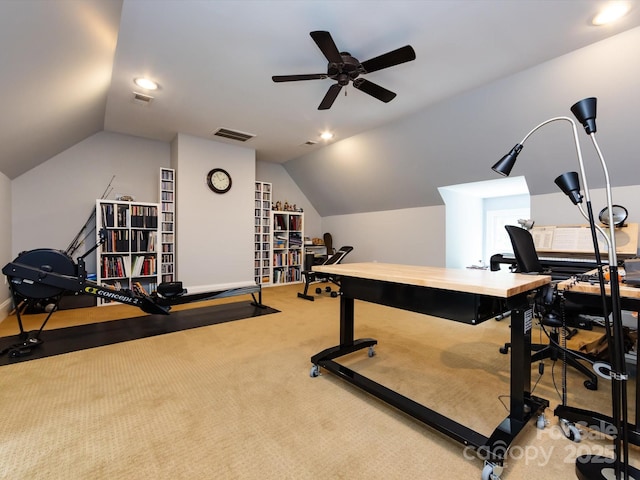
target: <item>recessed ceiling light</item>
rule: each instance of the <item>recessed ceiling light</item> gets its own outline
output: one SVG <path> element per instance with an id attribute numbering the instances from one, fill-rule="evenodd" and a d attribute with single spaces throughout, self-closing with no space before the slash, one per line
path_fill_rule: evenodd
<path id="1" fill-rule="evenodd" d="M 609 3 L 593 18 L 592 23 L 594 25 L 599 26 L 611 23 L 627 14 L 630 9 L 629 3 L 624 1 L 614 1 Z"/>
<path id="2" fill-rule="evenodd" d="M 134 81 L 135 84 L 140 87 L 147 90 L 155 90 L 158 88 L 158 84 L 155 82 L 146 78 L 135 78 Z"/>
<path id="3" fill-rule="evenodd" d="M 323 132 L 322 132 L 320 136 L 323 140 L 330 140 L 332 137 L 333 139 L 333 134 L 331 132 L 327 131 Z"/>

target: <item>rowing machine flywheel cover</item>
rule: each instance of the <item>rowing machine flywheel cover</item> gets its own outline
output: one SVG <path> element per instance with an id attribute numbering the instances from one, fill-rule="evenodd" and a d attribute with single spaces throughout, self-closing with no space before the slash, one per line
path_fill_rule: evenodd
<path id="1" fill-rule="evenodd" d="M 41 248 L 20 253 L 13 263 L 24 265 L 42 270 L 45 275 L 49 272 L 64 275 L 76 276 L 76 266 L 72 258 L 65 253 L 58 250 Z M 27 281 L 18 277 L 8 276 L 12 284 L 15 291 L 20 295 L 29 299 L 41 299 L 53 297 L 61 294 L 65 291 L 62 288 L 37 282 Z"/>

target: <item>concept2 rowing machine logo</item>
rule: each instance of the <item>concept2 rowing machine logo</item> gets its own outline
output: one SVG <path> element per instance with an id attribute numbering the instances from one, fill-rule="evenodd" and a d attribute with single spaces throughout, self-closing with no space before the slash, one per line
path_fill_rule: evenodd
<path id="1" fill-rule="evenodd" d="M 137 304 L 137 299 L 128 296 L 114 291 L 110 291 L 101 289 L 97 287 L 86 286 L 84 289 L 85 292 L 89 294 L 124 303 L 133 304 Z"/>

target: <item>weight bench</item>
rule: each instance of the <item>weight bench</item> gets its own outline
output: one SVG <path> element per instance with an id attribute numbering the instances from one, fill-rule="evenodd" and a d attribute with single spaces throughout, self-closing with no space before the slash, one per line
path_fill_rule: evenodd
<path id="1" fill-rule="evenodd" d="M 314 296 L 308 294 L 308 290 L 311 282 L 318 281 L 330 282 L 339 287 L 340 285 L 340 278 L 335 275 L 308 270 L 302 272 L 305 278 L 305 283 L 304 292 L 298 293 L 298 297 L 308 300 L 314 301 Z M 339 264 L 347 254 L 353 250 L 353 247 L 349 246 L 343 246 L 325 261 L 320 265 L 328 265 Z M 331 290 L 331 286 L 325 286 L 325 292 L 330 293 L 332 297 L 337 297 L 338 292 Z M 322 288 L 316 288 L 316 293 L 318 294 L 322 293 Z"/>

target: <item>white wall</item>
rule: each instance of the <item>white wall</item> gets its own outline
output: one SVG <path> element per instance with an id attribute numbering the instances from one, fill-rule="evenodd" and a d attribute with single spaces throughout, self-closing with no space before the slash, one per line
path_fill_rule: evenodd
<path id="1" fill-rule="evenodd" d="M 295 204 L 304 211 L 304 235 L 311 238 L 316 237 L 322 238 L 323 230 L 322 232 L 321 217 L 281 164 L 257 161 L 256 164 L 256 180 L 272 183 L 273 193 L 273 202 L 280 200 L 283 205 L 286 200 L 291 204 Z"/>
<path id="2" fill-rule="evenodd" d="M 445 188 L 440 190 L 446 206 L 445 236 L 446 240 L 445 265 L 450 268 L 462 268 L 466 266 L 479 264 L 478 259 L 483 259 L 483 241 L 484 205 L 483 198 L 463 193 L 459 191 L 453 192 Z M 475 239 L 471 240 L 468 235 L 477 235 Z M 459 212 L 466 212 L 462 217 Z"/>
<path id="3" fill-rule="evenodd" d="M 11 250 L 11 228 L 7 228 L 11 223 L 11 181 L 7 176 L 0 172 L 0 268 L 13 260 Z M 6 282 L 6 276 L 0 280 L 0 322 L 7 315 L 11 307 L 11 301 L 9 291 Z"/>
<path id="4" fill-rule="evenodd" d="M 12 252 L 14 256 L 19 252 L 36 248 L 52 248 L 65 250 L 95 209 L 95 200 L 101 196 L 114 175 L 113 189 L 108 198 L 114 200 L 117 193 L 133 195 L 138 202 L 158 202 L 159 167 L 169 167 L 170 155 L 169 144 L 116 133 L 100 132 L 79 143 L 12 181 L 12 208 L 11 212 Z M 91 247 L 95 242 L 95 230 L 85 242 L 85 247 Z M 95 259 L 92 254 L 87 260 L 87 266 L 95 267 Z M 85 248 L 81 248 L 74 257 L 84 253 Z"/>
<path id="5" fill-rule="evenodd" d="M 354 250 L 345 258 L 344 263 L 375 261 L 380 262 L 418 265 L 445 266 L 445 206 L 435 206 L 386 211 L 324 217 L 322 221 L 323 230 L 332 234 L 334 247 L 339 248 L 344 245 L 354 246 Z"/>
<path id="6" fill-rule="evenodd" d="M 191 293 L 210 291 L 253 282 L 253 249 L 255 158 L 255 150 L 183 134 L 178 134 L 171 147 L 171 166 L 176 169 L 176 229 L 177 277 Z M 225 169 L 232 176 L 232 189 L 224 194 L 216 194 L 209 189 L 206 182 L 207 172 L 216 167 Z"/>

